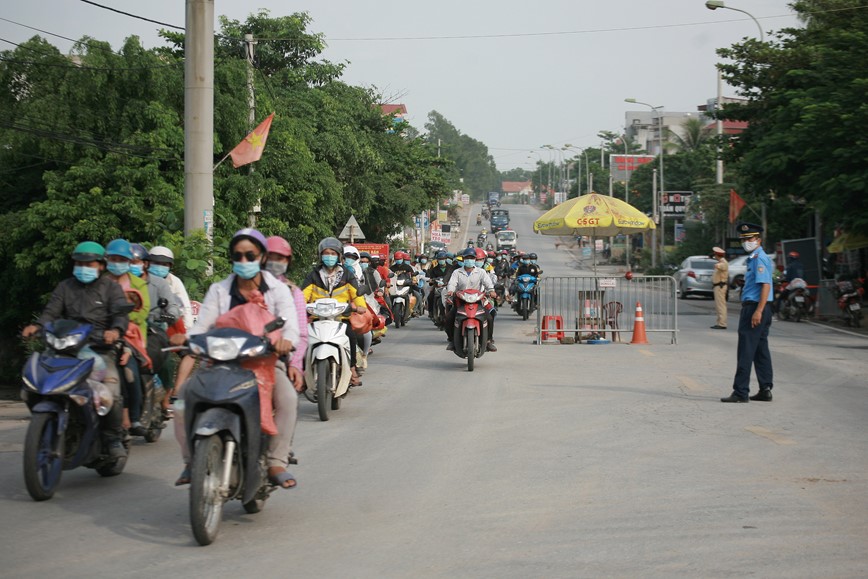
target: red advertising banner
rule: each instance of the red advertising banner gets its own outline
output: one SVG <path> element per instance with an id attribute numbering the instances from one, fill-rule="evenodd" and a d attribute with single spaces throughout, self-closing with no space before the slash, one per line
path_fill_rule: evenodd
<path id="1" fill-rule="evenodd" d="M 383 258 L 386 263 L 387 268 L 388 267 L 389 257 L 389 244 L 363 243 L 356 243 L 352 245 L 357 248 L 359 252 L 365 251 L 373 255 L 378 255 Z"/>
<path id="2" fill-rule="evenodd" d="M 626 155 L 610 154 L 610 169 L 614 179 L 621 181 L 627 180 L 632 173 L 641 166 L 654 160 L 656 157 L 652 155 Z"/>

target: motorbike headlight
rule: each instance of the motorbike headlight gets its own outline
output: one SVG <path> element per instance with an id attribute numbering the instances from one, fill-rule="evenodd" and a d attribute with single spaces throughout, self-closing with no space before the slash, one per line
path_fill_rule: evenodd
<path id="1" fill-rule="evenodd" d="M 244 344 L 246 340 L 238 338 L 223 338 L 210 336 L 206 339 L 208 356 L 213 359 L 220 361 L 227 361 L 236 359 L 239 355 L 240 349 Z"/>
<path id="2" fill-rule="evenodd" d="M 255 357 L 259 356 L 263 354 L 267 351 L 267 345 L 263 343 L 254 346 L 246 349 L 241 352 L 241 357 Z"/>
<path id="3" fill-rule="evenodd" d="M 339 312 L 339 308 L 333 304 L 316 304 L 312 312 L 314 316 L 321 317 L 331 317 L 335 315 Z"/>
<path id="4" fill-rule="evenodd" d="M 465 294 L 461 296 L 462 300 L 467 303 L 475 303 L 479 301 L 483 296 L 482 294 Z"/>
<path id="5" fill-rule="evenodd" d="M 61 351 L 79 344 L 84 338 L 84 334 L 76 334 L 70 335 L 60 338 L 51 333 L 46 333 L 46 341 L 50 347 L 56 350 Z"/>

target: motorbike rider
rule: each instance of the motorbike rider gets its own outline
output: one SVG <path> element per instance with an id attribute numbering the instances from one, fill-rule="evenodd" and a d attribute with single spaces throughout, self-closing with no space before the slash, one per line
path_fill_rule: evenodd
<path id="1" fill-rule="evenodd" d="M 804 279 L 805 273 L 804 266 L 800 260 L 800 254 L 796 251 L 790 251 L 787 255 L 787 265 L 784 274 L 784 278 L 787 283 L 787 287 L 782 290 L 777 300 L 773 305 L 774 312 L 778 312 L 782 304 L 786 303 L 791 292 L 789 285 L 794 279 Z"/>
<path id="2" fill-rule="evenodd" d="M 297 391 L 302 391 L 304 384 L 304 357 L 308 342 L 306 304 L 303 292 L 286 275 L 286 271 L 292 266 L 293 252 L 290 243 L 285 239 L 279 236 L 271 236 L 266 239 L 268 254 L 265 269 L 289 287 L 296 311 L 300 333 L 289 361 L 288 376 Z"/>
<path id="3" fill-rule="evenodd" d="M 85 241 L 78 244 L 72 252 L 73 276 L 62 281 L 57 285 L 37 322 L 26 326 L 21 333 L 24 338 L 29 338 L 47 323 L 62 319 L 69 319 L 93 325 L 90 346 L 102 360 L 99 370 L 105 372 L 103 382 L 112 395 L 113 402 L 110 412 L 100 419 L 102 437 L 110 457 L 116 459 L 128 456 L 122 441 L 123 406 L 116 352 L 112 347 L 125 333 L 129 324 L 127 299 L 122 288 L 107 276 L 101 275 L 105 268 L 105 248 L 94 241 Z M 99 372 L 95 363 L 94 373 Z"/>
<path id="4" fill-rule="evenodd" d="M 191 302 L 188 293 L 182 280 L 171 272 L 174 265 L 174 253 L 168 247 L 162 246 L 153 246 L 148 253 L 148 260 L 149 264 L 148 269 L 149 274 L 165 279 L 168 283 L 171 290 L 181 302 L 183 322 L 185 330 L 191 329 L 194 324 Z"/>
<path id="5" fill-rule="evenodd" d="M 476 225 L 478 226 L 482 224 L 482 217 L 481 213 L 478 213 L 476 219 Z"/>
<path id="6" fill-rule="evenodd" d="M 264 235 L 255 229 L 245 228 L 235 233 L 229 242 L 229 252 L 233 265 L 231 274 L 226 278 L 211 285 L 205 297 L 195 326 L 189 331 L 190 335 L 202 334 L 212 329 L 220 316 L 233 309 L 261 296 L 271 314 L 286 319 L 280 337 L 274 345 L 275 352 L 281 357 L 289 355 L 300 336 L 299 320 L 289 288 L 269 272 L 262 269 L 268 258 L 268 244 Z M 297 485 L 294 477 L 286 470 L 291 454 L 291 448 L 296 422 L 298 401 L 296 389 L 290 381 L 284 364 L 280 360 L 276 365 L 274 390 L 272 394 L 278 433 L 271 437 L 267 454 L 268 479 L 271 483 L 282 488 L 291 488 Z M 190 484 L 189 453 L 182 412 L 177 412 L 175 423 L 175 433 L 181 448 L 185 466 L 175 485 Z M 174 391 L 179 394 L 191 372 L 195 361 L 192 356 L 186 356 L 180 363 Z M 178 334 L 171 337 L 172 345 L 180 345 L 186 341 L 187 335 Z"/>
<path id="7" fill-rule="evenodd" d="M 446 261 L 447 252 L 441 250 L 436 253 L 427 272 L 428 278 L 432 280 L 439 278 L 445 279 L 447 266 Z M 427 306 L 429 318 L 433 317 L 435 292 L 432 286 L 427 296 Z"/>
<path id="8" fill-rule="evenodd" d="M 401 273 L 405 273 L 409 275 L 411 280 L 410 290 L 415 296 L 417 304 L 422 299 L 421 290 L 416 284 L 416 271 L 410 263 L 410 255 L 406 252 L 400 250 L 395 252 L 393 264 L 390 269 L 393 274 L 397 275 Z M 415 311 L 410 313 L 415 317 Z"/>
<path id="9" fill-rule="evenodd" d="M 130 274 L 130 264 L 133 257 L 131 245 L 126 239 L 114 239 L 106 245 L 107 277 L 121 286 L 129 302 L 134 303 L 134 309 L 129 315 L 130 322 L 138 328 L 138 332 L 130 333 L 129 327 L 124 336 L 126 344 L 120 362 L 124 372 L 120 375 L 124 401 L 123 426 L 134 435 L 141 436 L 147 432 L 139 422 L 142 410 L 143 397 L 141 371 L 143 367 L 152 365 L 151 359 L 142 357 L 146 353 L 148 326 L 147 320 L 150 314 L 150 299 L 147 284 L 143 279 Z"/>
<path id="10" fill-rule="evenodd" d="M 468 248 L 464 251 L 462 268 L 455 270 L 450 278 L 446 288 L 446 294 L 449 298 L 458 290 L 473 289 L 489 292 L 489 297 L 493 298 L 496 296 L 490 276 L 482 269 L 476 266 L 476 250 Z M 454 351 L 454 340 L 455 322 L 457 311 L 457 307 L 453 307 L 446 313 L 445 330 L 449 339 L 447 350 Z M 497 351 L 493 336 L 493 318 L 487 310 L 483 310 L 488 323 L 489 332 L 486 350 L 492 352 Z"/>
<path id="11" fill-rule="evenodd" d="M 312 271 L 308 273 L 301 286 L 307 303 L 311 303 L 320 298 L 332 298 L 344 303 L 352 303 L 352 310 L 361 313 L 367 311 L 367 305 L 363 296 L 358 294 L 359 287 L 355 277 L 348 269 L 341 264 L 344 248 L 342 243 L 334 237 L 328 237 L 321 240 L 318 246 L 319 261 Z M 345 326 L 350 345 L 350 361 L 352 376 L 350 382 L 351 386 L 361 386 L 362 382 L 359 377 L 356 367 L 356 358 L 357 342 L 356 335 L 346 317 L 344 317 Z"/>
<path id="12" fill-rule="evenodd" d="M 363 296 L 371 295 L 373 298 L 373 292 L 376 286 L 369 286 L 361 260 L 361 255 L 357 248 L 351 245 L 347 245 L 343 247 L 344 264 L 345 268 L 349 270 L 356 281 L 358 285 L 358 295 Z M 362 334 L 356 334 L 358 342 L 357 365 L 357 373 L 361 374 L 367 367 L 367 356 L 371 347 L 373 338 L 372 330 Z M 365 300 L 367 306 L 367 297 Z"/>

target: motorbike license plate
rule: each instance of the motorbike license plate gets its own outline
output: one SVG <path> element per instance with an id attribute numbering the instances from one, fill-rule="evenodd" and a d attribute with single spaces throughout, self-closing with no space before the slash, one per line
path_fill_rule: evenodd
<path id="1" fill-rule="evenodd" d="M 803 303 L 805 300 L 804 296 L 795 296 L 794 298 L 796 302 L 801 303 Z"/>
<path id="2" fill-rule="evenodd" d="M 856 303 L 852 303 L 849 305 L 849 309 L 852 311 L 857 311 L 861 309 L 861 308 L 860 304 Z"/>

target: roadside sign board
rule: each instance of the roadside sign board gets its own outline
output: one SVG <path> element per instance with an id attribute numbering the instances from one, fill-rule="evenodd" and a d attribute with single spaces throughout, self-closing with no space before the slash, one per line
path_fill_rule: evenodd
<path id="1" fill-rule="evenodd" d="M 668 191 L 661 194 L 661 204 L 660 208 L 663 215 L 669 217 L 685 216 L 691 198 L 694 192 L 690 191 Z"/>

